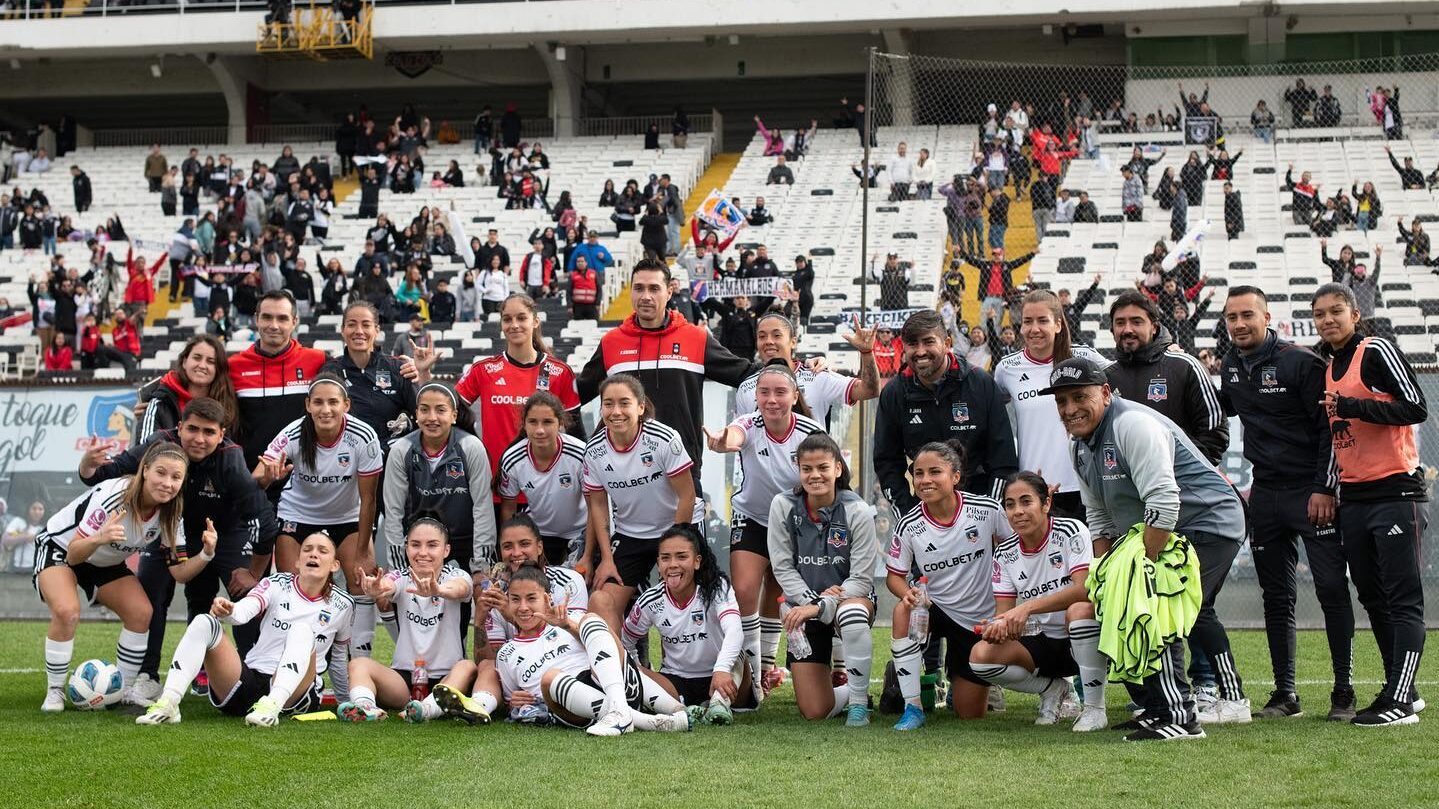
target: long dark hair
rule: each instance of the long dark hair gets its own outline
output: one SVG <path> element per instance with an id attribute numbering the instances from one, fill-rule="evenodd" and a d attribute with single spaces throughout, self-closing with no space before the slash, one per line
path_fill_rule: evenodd
<path id="1" fill-rule="evenodd" d="M 571 422 L 570 415 L 556 395 L 547 390 L 538 390 L 529 396 L 522 406 L 520 416 L 518 434 L 512 443 L 529 439 L 524 425 L 528 414 L 534 407 L 549 407 L 556 415 L 561 430 L 569 429 Z"/>
<path id="2" fill-rule="evenodd" d="M 208 345 L 215 354 L 215 376 L 209 386 L 208 397 L 220 403 L 225 411 L 225 419 L 219 423 L 228 431 L 233 431 L 237 424 L 238 412 L 237 398 L 228 370 L 228 359 L 224 344 L 214 335 L 198 335 L 189 339 L 175 361 L 173 368 L 177 381 L 188 389 L 190 382 L 184 371 L 184 364 L 199 344 Z"/>
<path id="3" fill-rule="evenodd" d="M 638 378 L 626 373 L 615 373 L 607 377 L 600 385 L 598 389 L 600 397 L 603 398 L 604 390 L 613 385 L 622 385 L 628 388 L 642 403 L 642 411 L 639 418 L 640 425 L 655 418 L 655 407 Z"/>
<path id="4" fill-rule="evenodd" d="M 948 439 L 950 440 L 929 442 L 921 446 L 915 454 L 915 458 L 924 453 L 934 453 L 951 466 L 951 468 L 961 476 L 960 482 L 962 486 L 966 460 L 966 451 L 962 443 L 957 439 Z"/>
<path id="5" fill-rule="evenodd" d="M 511 293 L 501 304 L 499 312 L 503 313 L 504 309 L 512 302 L 517 302 L 524 306 L 531 314 L 534 325 L 531 338 L 534 349 L 540 355 L 546 355 L 550 353 L 542 334 L 542 323 L 538 317 L 536 301 L 530 296 L 522 292 Z"/>
<path id="6" fill-rule="evenodd" d="M 707 605 L 714 605 L 720 597 L 721 589 L 729 584 L 729 579 L 719 567 L 714 553 L 707 543 L 694 528 L 688 525 L 673 525 L 660 536 L 659 543 L 671 538 L 682 538 L 688 541 L 700 564 L 694 575 L 697 590 Z"/>
<path id="7" fill-rule="evenodd" d="M 531 517 L 526 514 L 516 514 L 500 523 L 496 536 L 496 543 L 498 547 L 498 539 L 506 529 L 517 528 L 522 529 L 532 534 L 540 549 L 540 562 L 541 566 L 549 564 L 549 560 L 546 558 L 543 547 L 543 538 L 538 526 Z"/>
<path id="8" fill-rule="evenodd" d="M 815 432 L 806 437 L 800 444 L 796 451 L 796 460 L 809 452 L 823 452 L 829 454 L 840 466 L 840 474 L 836 482 L 836 492 L 851 490 L 851 474 L 840 447 L 828 433 L 820 432 Z M 804 489 L 800 486 L 796 488 L 796 493 L 802 493 Z"/>
<path id="9" fill-rule="evenodd" d="M 1063 308 L 1057 296 L 1052 291 L 1045 289 L 1035 289 L 1025 294 L 1021 303 L 1021 314 L 1024 306 L 1038 304 L 1046 306 L 1060 327 L 1055 337 L 1050 362 L 1057 364 L 1073 357 L 1072 342 L 1068 320 L 1064 313 Z"/>
<path id="10" fill-rule="evenodd" d="M 309 469 L 313 470 L 316 463 L 319 440 L 313 417 L 307 412 L 305 417 L 301 421 L 300 442 L 300 458 Z M 338 388 L 346 401 L 350 399 L 348 389 L 340 378 L 330 373 L 321 373 L 310 384 L 307 394 L 307 401 L 313 395 L 313 391 L 318 385 L 329 384 Z"/>

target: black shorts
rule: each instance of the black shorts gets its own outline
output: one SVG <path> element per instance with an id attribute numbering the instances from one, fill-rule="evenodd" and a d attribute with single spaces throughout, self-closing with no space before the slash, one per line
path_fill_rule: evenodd
<path id="1" fill-rule="evenodd" d="M 303 523 L 281 519 L 279 526 L 280 534 L 289 536 L 299 543 L 303 543 L 304 539 L 315 533 L 325 533 L 333 539 L 337 547 L 344 542 L 347 537 L 358 532 L 359 525 L 358 521 L 330 524 L 319 524 Z"/>
<path id="2" fill-rule="evenodd" d="M 579 561 L 584 549 L 584 535 L 574 539 L 552 536 L 541 536 L 546 564 L 556 566 L 570 566 Z"/>
<path id="3" fill-rule="evenodd" d="M 37 542 L 34 572 L 31 583 L 39 594 L 38 574 L 43 570 L 52 567 L 68 567 L 74 576 L 78 585 L 86 598 L 86 603 L 93 606 L 96 602 L 97 593 L 100 588 L 112 582 L 134 574 L 125 564 L 98 566 L 86 562 L 70 565 L 65 561 L 67 550 L 51 540 Z"/>
<path id="4" fill-rule="evenodd" d="M 710 700 L 712 678 L 708 676 L 702 677 L 683 677 L 676 674 L 664 673 L 663 676 L 670 681 L 678 692 L 681 700 L 686 706 L 702 705 Z M 734 708 L 743 709 L 756 707 L 752 689 L 745 689 L 740 681 L 735 683 L 738 688 L 737 699 L 730 705 Z"/>
<path id="5" fill-rule="evenodd" d="M 394 669 L 395 672 L 400 675 L 404 682 L 407 691 L 413 688 L 412 670 L 408 670 Z M 436 677 L 432 676 L 427 679 L 430 692 L 433 692 L 434 687 L 442 681 L 443 677 Z"/>
<path id="6" fill-rule="evenodd" d="M 221 696 L 212 688 L 209 695 L 210 703 L 225 715 L 241 717 L 247 715 L 258 700 L 270 692 L 272 675 L 256 671 L 242 664 L 240 677 L 229 693 Z M 320 709 L 322 694 L 320 681 L 318 677 L 307 685 L 301 685 L 299 695 L 292 707 L 282 709 L 281 714 L 286 716 L 306 713 Z"/>
<path id="7" fill-rule="evenodd" d="M 757 521 L 739 514 L 735 514 L 731 521 L 729 549 L 731 553 L 738 551 L 744 551 L 760 555 L 767 559 L 770 557 L 768 545 L 768 528 Z"/>
<path id="8" fill-rule="evenodd" d="M 631 654 L 626 654 L 626 664 L 623 670 L 623 678 L 626 702 L 629 707 L 638 711 L 645 710 L 639 660 Z M 575 675 L 576 680 L 599 691 L 603 689 L 591 670 L 587 669 Z M 558 712 L 551 712 L 556 722 L 571 727 L 583 728 L 589 726 L 593 720 L 577 723 L 570 720 Z"/>
<path id="9" fill-rule="evenodd" d="M 1072 654 L 1070 641 L 1066 638 L 1057 638 L 1043 634 L 1022 636 L 1019 640 L 1036 664 L 1035 672 L 1042 676 L 1060 678 L 1071 677 L 1079 673 L 1077 664 Z"/>
<path id="10" fill-rule="evenodd" d="M 625 586 L 642 590 L 647 586 L 649 575 L 657 564 L 658 548 L 658 540 L 638 538 L 616 533 L 611 536 L 611 548 L 614 565 Z M 598 588 L 602 583 L 598 582 L 594 585 Z"/>
<path id="11" fill-rule="evenodd" d="M 786 650 L 787 665 L 798 663 L 812 663 L 829 667 L 832 661 L 834 645 L 837 638 L 837 631 L 833 624 L 824 623 L 816 618 L 805 623 L 805 633 L 812 649 L 810 656 L 798 659 Z M 872 628 L 876 611 L 871 611 L 869 622 Z M 868 599 L 874 604 L 876 596 L 872 591 Z"/>
<path id="12" fill-rule="evenodd" d="M 952 682 L 957 677 L 978 685 L 987 687 L 991 684 L 977 675 L 971 670 L 969 660 L 972 649 L 983 638 L 971 628 L 961 626 L 948 616 L 938 607 L 932 605 L 930 609 L 930 625 L 929 644 L 942 637 L 945 641 L 945 667 L 947 675 Z"/>

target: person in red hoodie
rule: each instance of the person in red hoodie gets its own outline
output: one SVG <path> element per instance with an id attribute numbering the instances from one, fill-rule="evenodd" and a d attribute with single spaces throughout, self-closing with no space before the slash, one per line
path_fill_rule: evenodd
<path id="1" fill-rule="evenodd" d="M 880 377 L 886 382 L 900 372 L 903 360 L 903 345 L 890 326 L 880 325 L 876 330 L 873 353 Z"/>
<path id="2" fill-rule="evenodd" d="M 114 361 L 125 367 L 127 373 L 135 370 L 137 364 L 134 356 L 105 344 L 103 335 L 97 324 L 94 314 L 87 314 L 84 319 L 79 338 L 80 367 L 84 369 L 107 368 Z"/>
<path id="3" fill-rule="evenodd" d="M 155 299 L 155 279 L 168 257 L 168 253 L 163 253 L 152 266 L 146 267 L 143 256 L 134 255 L 133 246 L 127 254 L 126 264 L 129 277 L 123 300 L 125 307 L 129 309 L 137 323 L 137 328 L 143 327 L 149 306 Z"/>
<path id="4" fill-rule="evenodd" d="M 1074 149 L 1060 149 L 1058 140 L 1052 137 L 1043 139 L 1043 148 L 1035 150 L 1035 159 L 1040 169 L 1043 180 L 1049 182 L 1052 188 L 1057 191 L 1063 171 L 1064 161 L 1072 159 L 1078 155 L 1078 151 Z"/>
<path id="5" fill-rule="evenodd" d="M 58 331 L 53 334 L 51 345 L 46 348 L 43 358 L 44 369 L 48 371 L 68 371 L 73 370 L 73 349 L 69 346 L 66 334 Z"/>
<path id="6" fill-rule="evenodd" d="M 594 268 L 588 266 L 587 257 L 578 254 L 575 258 L 575 268 L 569 274 L 569 299 L 572 319 L 599 320 L 598 304 L 600 295 L 600 277 Z"/>
<path id="7" fill-rule="evenodd" d="M 118 357 L 128 370 L 133 370 L 138 363 L 141 353 L 141 343 L 136 322 L 129 317 L 125 307 L 117 307 L 114 316 L 114 323 L 112 329 L 112 339 L 117 353 L 123 356 Z"/>

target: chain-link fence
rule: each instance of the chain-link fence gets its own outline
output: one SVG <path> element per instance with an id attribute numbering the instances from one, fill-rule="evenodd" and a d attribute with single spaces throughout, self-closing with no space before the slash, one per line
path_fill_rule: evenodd
<path id="1" fill-rule="evenodd" d="M 1439 286 L 1427 267 L 1407 264 L 1414 254 L 1405 235 L 1414 222 L 1439 221 L 1439 140 L 1439 54 L 1366 61 L 1225 67 L 1164 67 L 1006 64 L 874 53 L 863 124 L 873 131 L 869 160 L 879 174 L 865 216 L 867 239 L 884 238 L 883 209 L 899 205 L 946 205 L 947 245 L 944 262 L 916 269 L 910 306 L 940 306 L 961 352 L 980 365 L 1022 347 L 1022 337 L 1002 334 L 1011 300 L 993 304 L 1001 334 L 974 333 L 966 327 L 986 319 L 980 300 L 1004 297 L 961 255 L 987 257 L 991 246 L 1003 246 L 1006 258 L 1040 254 L 1013 271 L 1013 283 L 1079 293 L 1094 284 L 1089 307 L 1076 314 L 1081 340 L 1112 356 L 1107 314 L 1112 296 L 1146 281 L 1144 255 L 1207 222 L 1207 237 L 1198 248 L 1199 264 L 1216 301 L 1202 308 L 1203 292 L 1185 303 L 1185 344 L 1192 352 L 1215 351 L 1224 286 L 1255 283 L 1269 291 L 1276 326 L 1301 341 L 1314 342 L 1307 305 L 1314 288 L 1331 278 L 1317 239 L 1328 236 L 1330 259 L 1345 245 L 1377 271 L 1382 250 L 1382 304 L 1377 321 L 1416 366 L 1430 403 L 1439 393 L 1434 344 L 1439 337 Z M 1263 626 L 1260 592 L 1246 545 L 1219 602 L 1224 619 L 1236 626 Z M 849 450 L 864 470 L 865 495 L 879 507 L 882 534 L 892 521 L 870 465 L 873 406 L 847 432 Z M 1232 418 L 1225 471 L 1243 492 L 1250 486 L 1241 426 Z M 1303 627 L 1322 627 L 1322 618 L 1302 555 L 1297 619 Z M 1439 434 L 1432 419 L 1418 428 L 1421 459 L 1431 483 L 1439 466 Z M 1124 164 L 1141 165 L 1148 176 L 1134 211 L 1120 171 Z M 1172 202 L 1154 196 L 1170 171 L 1189 204 L 1187 214 L 1174 215 Z M 1439 601 L 1439 554 L 1423 551 L 1430 598 Z M 985 191 L 1003 186 L 1008 226 L 996 235 L 992 198 Z M 1313 208 L 1297 216 L 1291 184 L 1313 184 Z M 1240 227 L 1231 234 L 1232 220 L 1225 179 L 1243 202 Z M 1409 157 L 1424 179 L 1416 185 L 1389 164 L 1390 148 L 1400 169 Z M 1055 140 L 1055 154 L 1039 154 L 1035 131 Z M 1200 165 L 1190 189 L 1183 164 L 1192 152 Z M 980 192 L 978 206 L 966 207 L 966 184 L 973 181 Z M 914 172 L 921 148 L 934 166 Z M 1370 202 L 1355 198 L 1366 182 L 1374 185 Z M 1439 523 L 1439 505 L 1430 500 L 1431 522 Z M 922 189 L 916 176 L 933 177 L 932 188 Z"/>

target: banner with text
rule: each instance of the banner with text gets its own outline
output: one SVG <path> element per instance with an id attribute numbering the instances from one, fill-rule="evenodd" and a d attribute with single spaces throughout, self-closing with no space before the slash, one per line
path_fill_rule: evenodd
<path id="1" fill-rule="evenodd" d="M 918 308 L 910 308 L 895 310 L 865 310 L 861 319 L 862 326 L 866 328 L 876 328 L 885 327 L 897 331 L 901 328 L 909 317 L 922 310 Z M 860 309 L 844 309 L 841 313 L 846 322 L 852 322 L 855 317 L 860 315 Z"/>
<path id="2" fill-rule="evenodd" d="M 732 298 L 738 296 L 759 297 L 776 297 L 780 288 L 788 288 L 788 282 L 783 278 L 776 276 L 772 277 L 740 278 L 723 278 L 705 282 L 703 292 L 706 297 Z"/>

